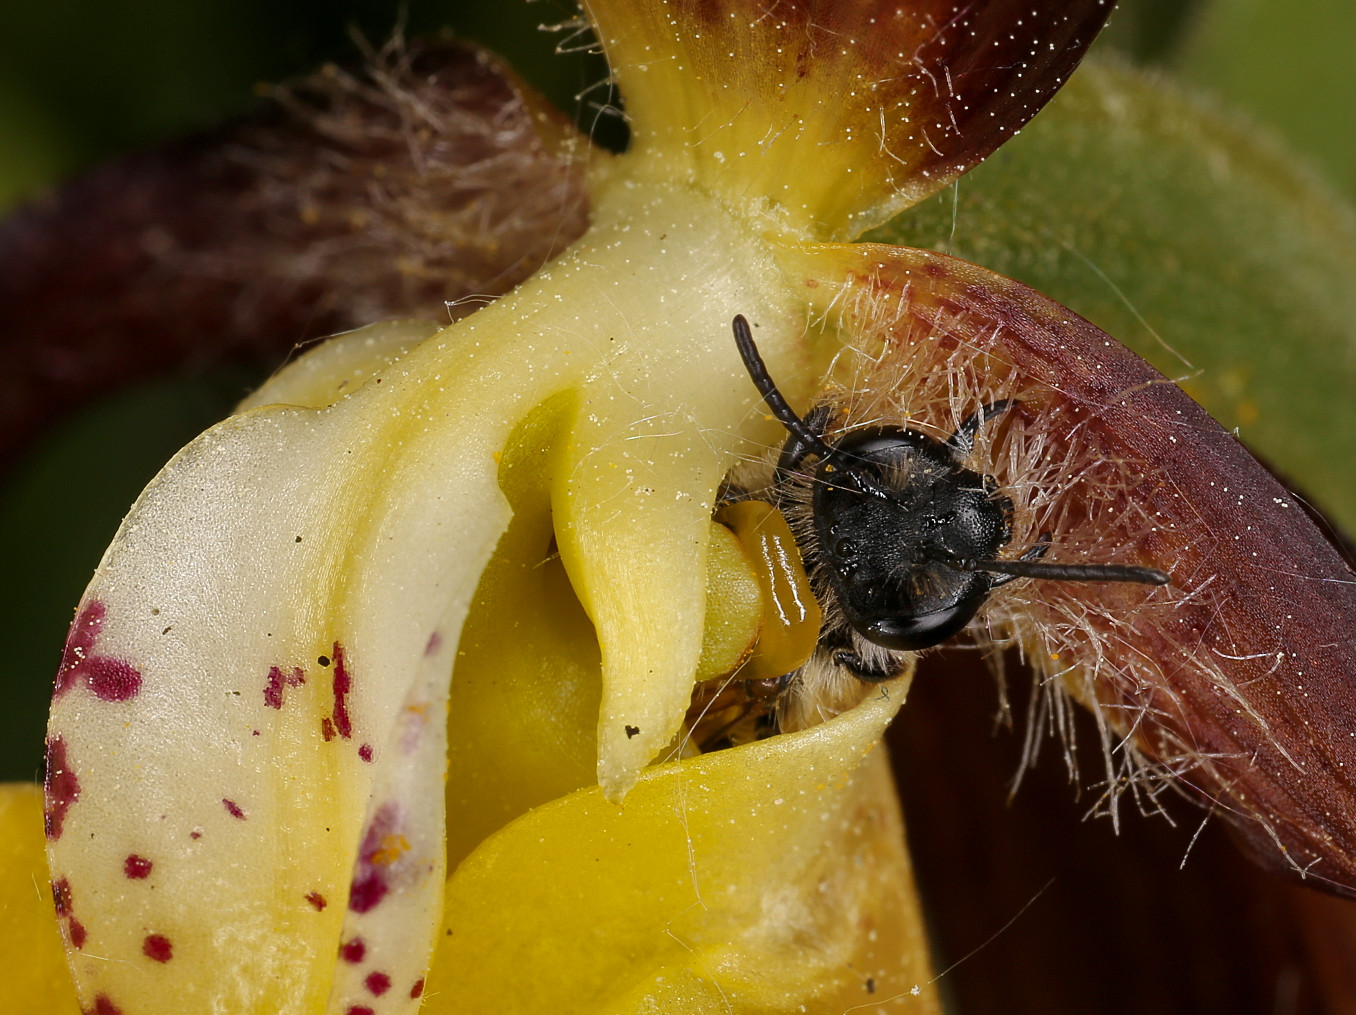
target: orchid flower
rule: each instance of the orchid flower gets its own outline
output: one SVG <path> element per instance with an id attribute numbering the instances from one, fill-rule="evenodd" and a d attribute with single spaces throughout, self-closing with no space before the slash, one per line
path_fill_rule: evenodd
<path id="1" fill-rule="evenodd" d="M 49 731 L 45 803 L 21 788 L 1 797 L 0 828 L 37 830 L 42 809 L 56 926 L 26 873 L 40 869 L 38 835 L 16 833 L 0 952 L 33 956 L 7 970 L 34 1009 L 149 1015 L 156 1012 L 803 1011 L 940 1008 L 881 735 L 907 697 L 911 668 L 817 725 L 706 754 L 693 739 L 693 686 L 729 677 L 749 657 L 779 673 L 797 669 L 813 649 L 766 606 L 772 571 L 749 555 L 746 534 L 713 520 L 732 467 L 785 439 L 757 398 L 729 333 L 733 316 L 746 315 L 780 389 L 799 407 L 825 400 L 855 426 L 887 418 L 950 434 L 975 404 L 1020 400 L 1018 418 L 983 450 L 1015 502 L 1014 531 L 1084 561 L 1158 564 L 1173 573 L 1170 587 L 1025 589 L 995 600 L 980 624 L 1096 713 L 1135 763 L 1171 775 L 1226 814 L 1262 862 L 1350 893 L 1356 885 L 1352 744 L 1292 731 L 1356 706 L 1349 627 L 1356 605 L 1350 570 L 1292 498 L 1178 387 L 1077 315 L 1021 284 L 955 258 L 916 248 L 852 242 L 958 178 L 1022 126 L 1067 78 L 1110 11 L 1107 0 L 1053 3 L 669 3 L 591 0 L 586 4 L 625 100 L 633 141 L 624 155 L 588 154 L 589 227 L 570 247 L 505 296 L 447 327 L 403 319 L 347 332 L 301 356 L 168 464 L 133 507 L 80 603 L 57 677 Z"/>

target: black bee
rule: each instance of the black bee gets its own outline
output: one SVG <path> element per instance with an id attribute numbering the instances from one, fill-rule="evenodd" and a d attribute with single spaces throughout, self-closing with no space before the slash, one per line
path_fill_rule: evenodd
<path id="1" fill-rule="evenodd" d="M 851 430 L 833 444 L 824 439 L 832 409 L 818 405 L 803 420 L 791 409 L 771 379 L 753 341 L 746 319 L 741 314 L 733 319 L 734 336 L 747 370 L 769 409 L 789 434 L 775 469 L 771 497 L 778 508 L 797 501 L 791 494 L 796 475 L 806 476 L 806 462 L 814 458 L 807 514 L 801 492 L 798 512 L 787 512 L 814 590 L 825 610 L 819 649 L 861 681 L 877 682 L 897 675 L 903 663 L 902 653 L 934 647 L 959 632 L 973 619 L 995 588 L 1022 577 L 1060 581 L 1168 584 L 1170 575 L 1148 567 L 1041 562 L 1051 542 L 1049 533 L 1014 559 L 999 558 L 1012 537 L 1013 504 L 992 478 L 964 466 L 982 426 L 1018 404 L 1006 399 L 979 406 L 945 441 L 904 427 L 876 426 Z"/>

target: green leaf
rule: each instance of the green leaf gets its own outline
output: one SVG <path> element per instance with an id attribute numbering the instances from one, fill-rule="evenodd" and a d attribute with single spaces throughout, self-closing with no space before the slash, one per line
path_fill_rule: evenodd
<path id="1" fill-rule="evenodd" d="M 1210 5 L 1174 65 L 1188 80 L 1214 90 L 1229 103 L 1276 125 L 1287 141 L 1315 161 L 1323 173 L 1349 197 L 1356 195 L 1356 76 L 1351 73 L 1351 54 L 1356 51 L 1356 23 L 1347 0 L 1255 0 L 1245 3 L 1218 2 Z"/>

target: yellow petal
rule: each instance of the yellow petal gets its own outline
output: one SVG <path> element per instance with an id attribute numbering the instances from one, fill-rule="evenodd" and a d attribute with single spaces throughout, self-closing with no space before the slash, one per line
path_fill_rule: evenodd
<path id="1" fill-rule="evenodd" d="M 31 784 L 0 784 L 0 997 L 0 1010 L 9 1015 L 78 1015 L 79 1011 L 54 913 L 54 904 L 44 851 L 42 790 Z M 63 922 L 70 928 L 70 907 L 76 902 L 62 885 L 63 904 L 68 913 Z"/>
<path id="2" fill-rule="evenodd" d="M 620 86 L 634 138 L 627 164 L 648 161 L 652 172 L 666 179 L 697 183 L 751 214 L 761 211 L 799 232 L 822 238 L 849 239 L 930 194 L 973 166 L 1033 116 L 1072 70 L 1112 9 L 1109 0 L 1076 0 L 1022 6 L 1003 0 L 977 0 L 960 6 L 951 0 L 781 0 L 724 0 L 718 3 L 639 3 L 634 0 L 585 0 Z"/>
<path id="3" fill-rule="evenodd" d="M 426 992 L 426 1011 L 452 1015 L 552 1013 L 845 1011 L 860 1004 L 923 1012 L 938 1012 L 894 794 L 879 736 L 905 696 L 907 679 L 886 685 L 859 707 L 815 729 L 647 770 L 621 806 L 609 802 L 598 787 L 584 789 L 529 813 L 488 840 L 449 879 L 444 933 Z"/>

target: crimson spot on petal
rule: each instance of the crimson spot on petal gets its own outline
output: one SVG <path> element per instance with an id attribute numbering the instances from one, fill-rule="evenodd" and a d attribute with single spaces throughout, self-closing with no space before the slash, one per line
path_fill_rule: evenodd
<path id="1" fill-rule="evenodd" d="M 327 905 L 327 901 L 323 895 L 317 891 L 310 891 L 305 897 L 312 907 L 319 911 L 323 911 Z"/>
<path id="2" fill-rule="evenodd" d="M 80 677 L 85 659 L 91 655 L 94 644 L 101 630 L 106 610 L 105 604 L 98 600 L 91 600 L 83 607 L 69 631 L 56 679 L 54 697 L 58 697 Z"/>
<path id="3" fill-rule="evenodd" d="M 87 937 L 87 932 L 83 925 L 73 916 L 68 921 L 70 943 L 77 949 L 82 949 Z"/>
<path id="4" fill-rule="evenodd" d="M 128 661 L 95 654 L 94 649 L 105 619 L 106 607 L 102 601 L 92 600 L 84 606 L 69 632 L 55 683 L 54 698 L 59 698 L 74 685 L 83 679 L 98 698 L 107 701 L 125 701 L 137 696 L 143 680 L 140 671 Z"/>
<path id="5" fill-rule="evenodd" d="M 234 817 L 238 819 L 244 820 L 246 816 L 242 808 L 236 803 L 229 799 L 223 798 L 222 803 L 227 811 Z"/>
<path id="6" fill-rule="evenodd" d="M 375 996 L 381 996 L 391 987 L 391 981 L 389 976 L 383 972 L 378 971 L 374 971 L 367 976 L 364 982 L 368 990 Z"/>
<path id="7" fill-rule="evenodd" d="M 346 962 L 353 964 L 358 964 L 362 962 L 366 953 L 365 942 L 360 938 L 355 938 L 340 945 L 340 957 Z"/>
<path id="8" fill-rule="evenodd" d="M 129 854 L 124 861 L 124 872 L 126 877 L 130 879 L 144 879 L 148 877 L 153 867 L 153 862 L 136 854 Z"/>
<path id="9" fill-rule="evenodd" d="M 281 668 L 275 665 L 270 668 L 267 678 L 267 683 L 263 690 L 264 702 L 269 707 L 280 710 L 283 706 L 285 688 L 298 686 L 305 683 L 304 672 L 300 667 L 293 667 L 291 674 L 285 674 Z"/>
<path id="10" fill-rule="evenodd" d="M 109 999 L 107 995 L 101 994 L 96 997 L 92 1015 L 123 1015 L 122 1010 Z"/>
<path id="11" fill-rule="evenodd" d="M 172 944 L 168 938 L 159 934 L 150 934 L 143 941 L 143 953 L 148 957 L 158 962 L 165 963 L 172 959 Z"/>
<path id="12" fill-rule="evenodd" d="M 370 870 L 365 875 L 354 880 L 350 893 L 349 908 L 356 913 L 365 913 L 377 906 L 389 891 L 389 885 L 381 871 Z"/>
<path id="13" fill-rule="evenodd" d="M 64 917 L 70 915 L 71 905 L 71 893 L 68 879 L 63 877 L 55 881 L 51 884 L 55 912 L 58 917 Z"/>
<path id="14" fill-rule="evenodd" d="M 69 766 L 65 741 L 59 734 L 47 740 L 45 787 L 46 802 L 45 815 L 46 837 L 53 840 L 59 839 L 63 830 L 64 820 L 69 809 L 80 797 L 80 784 L 74 772 Z"/>
<path id="15" fill-rule="evenodd" d="M 417 999 L 422 996 L 425 982 L 422 977 L 413 984 L 408 995 L 413 999 Z"/>
<path id="16" fill-rule="evenodd" d="M 352 677 L 345 664 L 344 648 L 336 641 L 333 648 L 333 662 L 334 666 L 333 685 L 334 704 L 333 709 L 333 720 L 334 728 L 343 739 L 350 739 L 352 735 L 352 723 L 347 703 L 347 695 L 352 691 Z"/>
<path id="17" fill-rule="evenodd" d="M 364 743 L 359 748 L 358 753 L 361 760 L 365 762 L 371 762 L 373 758 L 373 750 L 370 744 Z"/>
<path id="18" fill-rule="evenodd" d="M 354 912 L 365 913 L 377 906 L 390 890 L 389 870 L 409 848 L 400 828 L 401 822 L 399 810 L 390 802 L 378 806 L 367 828 L 358 852 L 354 878 L 350 889 L 349 908 Z"/>
<path id="19" fill-rule="evenodd" d="M 129 700 L 138 694 L 142 683 L 142 677 L 140 671 L 126 661 L 103 656 L 93 656 L 86 660 L 85 670 L 91 691 L 102 701 L 117 702 Z"/>

